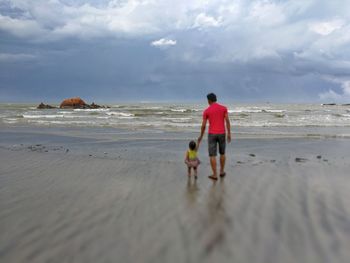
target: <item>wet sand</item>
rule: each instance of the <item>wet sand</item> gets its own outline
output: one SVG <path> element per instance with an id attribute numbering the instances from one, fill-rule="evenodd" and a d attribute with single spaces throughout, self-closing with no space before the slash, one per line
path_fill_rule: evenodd
<path id="1" fill-rule="evenodd" d="M 187 178 L 183 158 L 190 134 L 177 138 L 172 135 L 162 134 L 159 139 L 139 136 L 109 139 L 98 139 L 25 132 L 15 133 L 0 132 L 0 262 L 203 262 L 245 262 L 249 263 L 300 262 L 349 262 L 350 258 L 350 185 L 348 151 L 350 140 L 293 138 L 273 139 L 235 139 L 228 148 L 227 177 L 213 184 L 207 177 L 210 171 L 206 151 L 206 142 L 201 146 L 200 154 L 201 162 L 198 181 Z"/>

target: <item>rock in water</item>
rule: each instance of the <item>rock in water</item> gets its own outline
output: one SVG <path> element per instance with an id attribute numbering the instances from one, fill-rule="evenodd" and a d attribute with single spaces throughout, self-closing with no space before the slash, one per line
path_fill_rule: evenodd
<path id="1" fill-rule="evenodd" d="M 93 101 L 91 105 L 88 106 L 92 109 L 104 108 L 104 107 L 94 103 Z"/>
<path id="2" fill-rule="evenodd" d="M 41 102 L 37 107 L 37 109 L 52 109 L 57 107 L 52 106 L 47 104 L 47 105 Z"/>
<path id="3" fill-rule="evenodd" d="M 61 104 L 60 103 L 60 108 L 87 108 L 87 104 L 80 98 L 78 97 L 74 97 L 76 98 L 71 98 L 63 100 Z"/>
<path id="4" fill-rule="evenodd" d="M 305 158 L 303 158 L 297 157 L 296 159 L 295 157 L 295 162 L 305 162 L 309 160 Z"/>

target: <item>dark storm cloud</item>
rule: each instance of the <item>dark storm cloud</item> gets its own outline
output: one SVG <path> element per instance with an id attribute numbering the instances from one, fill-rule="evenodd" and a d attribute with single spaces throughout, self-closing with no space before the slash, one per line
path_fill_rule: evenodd
<path id="1" fill-rule="evenodd" d="M 314 0 L 298 1 L 229 1 L 223 0 L 207 1 L 155 1 L 139 0 L 119 1 L 115 0 L 95 1 L 71 0 L 49 1 L 0 0 L 0 92 L 1 100 L 15 99 L 20 100 L 59 100 L 63 97 L 78 95 L 91 100 L 148 100 L 155 99 L 178 100 L 191 100 L 201 98 L 208 92 L 214 90 L 226 99 L 276 101 L 312 101 L 325 100 L 346 101 L 350 99 L 350 31 L 349 20 L 350 8 L 346 1 L 318 1 Z"/>

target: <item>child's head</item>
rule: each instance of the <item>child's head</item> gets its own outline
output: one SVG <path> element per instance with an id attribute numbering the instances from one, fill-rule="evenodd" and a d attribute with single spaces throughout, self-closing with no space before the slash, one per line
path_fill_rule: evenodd
<path id="1" fill-rule="evenodd" d="M 196 142 L 192 140 L 191 142 L 190 140 L 189 146 L 190 150 L 195 150 L 196 148 Z"/>

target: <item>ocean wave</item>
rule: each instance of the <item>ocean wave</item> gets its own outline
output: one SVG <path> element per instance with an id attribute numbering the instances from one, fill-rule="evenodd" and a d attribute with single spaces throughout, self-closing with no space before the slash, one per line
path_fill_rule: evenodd
<path id="1" fill-rule="evenodd" d="M 261 110 L 264 112 L 273 113 L 283 113 L 287 111 L 285 110 L 274 110 L 269 109 L 265 110 Z"/>
<path id="2" fill-rule="evenodd" d="M 163 120 L 167 120 L 173 122 L 187 122 L 191 120 L 193 119 L 189 117 L 183 117 L 181 118 L 177 117 L 171 118 L 173 117 L 164 117 L 160 118 Z"/>
<path id="3" fill-rule="evenodd" d="M 50 114 L 44 115 L 36 115 L 22 114 L 23 118 L 32 119 L 38 119 L 42 118 L 47 119 L 64 118 L 68 119 L 77 118 L 86 118 L 86 116 L 80 115 L 67 115 L 69 116 L 62 114 L 54 114 L 48 115 Z"/>
<path id="4" fill-rule="evenodd" d="M 262 112 L 262 110 L 250 109 L 235 109 L 233 110 L 228 110 L 228 113 L 257 113 Z"/>
<path id="5" fill-rule="evenodd" d="M 17 123 L 20 121 L 18 119 L 12 118 L 4 118 L 3 121 L 4 123 L 11 124 Z"/>
<path id="6" fill-rule="evenodd" d="M 33 115 L 23 114 L 23 116 L 22 114 L 23 118 L 33 119 L 46 118 L 53 118 L 51 119 L 58 118 L 63 118 L 66 116 L 57 114 L 53 115 Z"/>
<path id="7" fill-rule="evenodd" d="M 175 112 L 186 112 L 186 109 L 170 109 L 170 111 Z"/>
<path id="8" fill-rule="evenodd" d="M 4 126 L 17 123 L 40 126 L 41 125 L 63 126 L 65 125 L 69 126 L 73 125 L 81 127 L 122 127 L 126 129 L 135 130 L 147 127 L 165 131 L 174 130 L 178 130 L 191 131 L 200 127 L 202 120 L 200 110 L 201 106 L 196 104 L 190 105 L 177 104 L 157 105 L 131 104 L 114 105 L 109 109 L 58 109 L 38 110 L 27 105 L 12 106 L 0 105 L 0 123 Z M 350 127 L 350 108 L 324 108 L 318 105 L 275 105 L 271 104 L 267 105 L 256 105 L 242 104 L 229 107 L 229 116 L 233 127 L 241 127 L 246 128 L 253 127 Z"/>
<path id="9" fill-rule="evenodd" d="M 195 112 L 199 110 L 191 109 L 187 109 L 181 108 L 179 109 L 170 109 L 171 112 L 183 112 L 181 113 L 190 112 Z"/>
<path id="10" fill-rule="evenodd" d="M 114 112 L 106 112 L 107 115 L 112 116 L 128 117 L 135 117 L 135 114 L 122 112 L 118 112 L 112 111 Z"/>
<path id="11" fill-rule="evenodd" d="M 98 126 L 101 124 L 94 122 L 96 121 L 66 121 L 54 120 L 50 121 L 46 120 L 30 120 L 27 122 L 33 123 L 47 125 L 55 124 L 64 125 L 68 125 L 68 126 L 73 124 L 77 124 L 87 126 L 87 125 L 92 126 Z"/>
<path id="12" fill-rule="evenodd" d="M 74 109 L 74 111 L 90 112 L 107 112 L 111 110 L 108 108 L 100 108 L 98 109 Z"/>
<path id="13" fill-rule="evenodd" d="M 270 109 L 234 109 L 232 110 L 228 110 L 229 113 L 283 113 L 287 111 L 288 110 Z"/>

